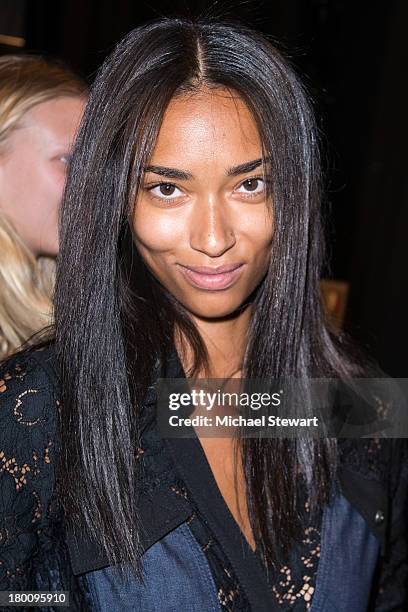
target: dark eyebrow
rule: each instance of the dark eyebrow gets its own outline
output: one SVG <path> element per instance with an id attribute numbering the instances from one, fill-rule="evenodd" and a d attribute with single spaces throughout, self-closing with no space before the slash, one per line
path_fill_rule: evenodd
<path id="1" fill-rule="evenodd" d="M 151 172 L 170 179 L 189 180 L 193 178 L 192 174 L 188 172 L 174 168 L 158 166 L 145 166 L 145 172 Z M 227 172 L 227 176 L 236 176 L 253 171 L 263 163 L 263 159 L 261 158 L 255 160 L 249 161 L 239 165 L 229 168 Z"/>
<path id="2" fill-rule="evenodd" d="M 147 172 L 151 172 L 167 178 L 173 179 L 184 180 L 189 180 L 193 178 L 193 174 L 177 169 L 168 167 L 154 166 L 148 166 L 143 169 Z"/>
<path id="3" fill-rule="evenodd" d="M 258 167 L 263 163 L 263 158 L 258 158 L 260 159 L 253 160 L 230 168 L 227 172 L 227 176 L 236 176 L 250 172 L 254 170 Z"/>

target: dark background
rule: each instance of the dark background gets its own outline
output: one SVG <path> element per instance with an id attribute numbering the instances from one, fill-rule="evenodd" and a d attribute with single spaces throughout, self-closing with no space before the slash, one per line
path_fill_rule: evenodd
<path id="1" fill-rule="evenodd" d="M 0 0 L 0 34 L 25 39 L 25 47 L 0 46 L 0 52 L 33 51 L 61 57 L 91 82 L 95 71 L 115 43 L 130 29 L 150 19 L 176 13 L 207 13 L 239 17 L 251 25 L 275 37 L 302 74 L 313 97 L 321 131 L 326 141 L 325 153 L 328 195 L 326 206 L 331 208 L 331 223 L 329 228 L 330 260 L 325 276 L 350 282 L 350 290 L 345 327 L 367 347 L 390 375 L 408 378 L 405 349 L 408 345 L 408 296 L 406 267 L 408 260 L 408 185 L 406 144 L 408 140 L 406 86 L 408 59 L 407 30 L 408 20 L 408 2 L 404 0 L 346 2 L 339 0 L 276 0 L 229 2 L 181 2 L 116 0 Z"/>

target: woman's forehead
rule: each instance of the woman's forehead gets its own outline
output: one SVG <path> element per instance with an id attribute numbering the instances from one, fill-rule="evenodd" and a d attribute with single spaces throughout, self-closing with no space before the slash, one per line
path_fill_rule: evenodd
<path id="1" fill-rule="evenodd" d="M 237 94 L 226 89 L 206 89 L 197 93 L 174 97 L 166 109 L 150 163 L 159 164 L 174 163 L 177 159 L 193 165 L 206 162 L 225 163 L 230 167 L 251 159 L 255 159 L 261 156 L 261 142 L 256 123 L 245 103 Z"/>

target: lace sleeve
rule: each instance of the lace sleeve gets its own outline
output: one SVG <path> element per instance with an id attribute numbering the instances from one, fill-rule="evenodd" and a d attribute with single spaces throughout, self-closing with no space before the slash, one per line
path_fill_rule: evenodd
<path id="1" fill-rule="evenodd" d="M 387 555 L 381 559 L 378 569 L 378 588 L 371 608 L 372 612 L 402 612 L 408 609 L 408 471 L 408 439 L 396 439 L 387 441 L 390 443 L 390 477 L 391 499 L 391 525 L 389 537 L 389 543 Z"/>
<path id="2" fill-rule="evenodd" d="M 54 480 L 54 446 L 57 415 L 56 399 L 52 383 L 45 371 L 33 356 L 19 355 L 0 365 L 0 590 L 36 590 L 35 577 L 38 570 L 38 557 L 41 557 L 41 544 L 42 534 L 47 528 L 47 512 L 52 493 Z"/>

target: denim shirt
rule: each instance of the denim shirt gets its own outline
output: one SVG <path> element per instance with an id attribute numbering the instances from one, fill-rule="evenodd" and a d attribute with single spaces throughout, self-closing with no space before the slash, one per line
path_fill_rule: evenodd
<path id="1" fill-rule="evenodd" d="M 133 577 L 126 581 L 121 582 L 111 567 L 89 572 L 86 577 L 93 604 L 93 609 L 99 612 L 122 612 L 139 610 L 143 612 L 174 612 L 184 610 L 191 612 L 221 612 L 214 581 L 205 556 L 186 523 L 183 523 L 147 550 L 143 557 L 144 584 Z M 310 612 L 366 612 L 368 605 L 373 574 L 379 553 L 379 543 L 365 521 L 342 494 L 338 494 L 332 504 L 326 507 L 323 518 L 321 548 L 316 587 Z M 268 592 L 262 595 L 262 591 L 254 584 L 247 593 L 253 609 L 257 611 L 280 609 L 278 605 Z M 249 574 L 256 561 L 247 559 Z M 253 568 L 253 573 L 257 574 L 258 568 Z"/>

